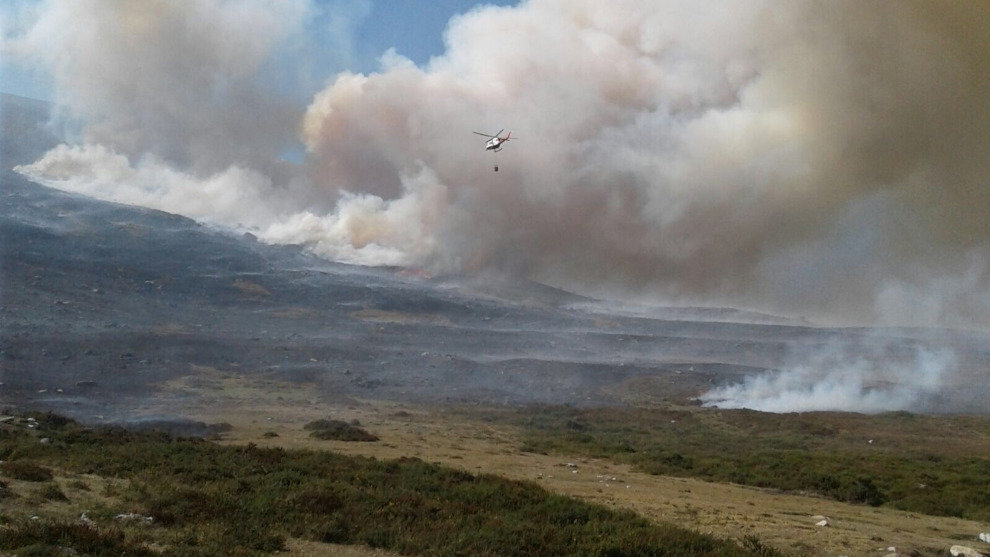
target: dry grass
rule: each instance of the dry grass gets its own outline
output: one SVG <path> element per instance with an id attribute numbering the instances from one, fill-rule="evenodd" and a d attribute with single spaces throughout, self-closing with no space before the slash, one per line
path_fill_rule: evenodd
<path id="1" fill-rule="evenodd" d="M 372 401 L 329 400 L 312 385 L 271 382 L 213 370 L 209 375 L 220 383 L 220 388 L 203 394 L 190 381 L 174 380 L 148 409 L 149 414 L 166 410 L 206 422 L 227 421 L 235 427 L 222 442 L 313 449 L 384 458 L 416 457 L 469 471 L 495 474 L 506 478 L 536 481 L 546 489 L 614 507 L 630 509 L 649 518 L 741 540 L 750 534 L 788 553 L 867 555 L 881 547 L 896 546 L 903 554 L 913 549 L 923 554 L 942 554 L 953 544 L 962 543 L 989 552 L 990 546 L 974 540 L 976 535 L 988 527 L 980 522 L 850 504 L 821 498 L 684 478 L 652 475 L 636 471 L 632 465 L 578 455 L 544 455 L 520 451 L 528 435 L 523 427 L 502 421 L 486 421 L 481 414 Z M 896 424 L 896 415 L 885 425 L 883 418 L 846 415 L 849 421 L 838 437 L 847 442 L 859 442 L 883 451 L 899 451 L 940 442 L 947 450 L 970 451 L 986 443 L 966 425 L 924 417 L 918 423 L 929 422 L 919 444 L 919 431 Z M 373 444 L 315 440 L 302 428 L 307 422 L 329 416 L 346 421 L 359 420 L 363 427 L 381 439 Z M 774 417 L 755 416 L 749 427 L 753 433 L 772 428 Z M 815 527 L 814 515 L 829 516 L 831 527 Z M 204 404 L 202 394 L 211 395 Z"/>
<path id="2" fill-rule="evenodd" d="M 475 475 L 409 458 L 384 461 L 316 451 L 261 448 L 251 443 L 230 448 L 195 439 L 175 439 L 161 433 L 135 433 L 116 428 L 88 429 L 47 414 L 31 426 L 27 420 L 0 429 L 0 454 L 18 463 L 42 463 L 54 470 L 92 471 L 107 477 L 128 478 L 131 484 L 120 492 L 120 503 L 135 510 L 118 516 L 106 505 L 95 510 L 91 518 L 68 519 L 47 508 L 49 504 L 70 504 L 59 486 L 50 482 L 30 495 L 40 516 L 0 513 L 0 549 L 48 554 L 64 546 L 88 554 L 150 555 L 156 546 L 180 554 L 261 554 L 285 550 L 288 537 L 324 542 L 368 545 L 411 554 L 534 555 L 662 554 L 679 555 L 773 555 L 754 537 L 747 538 L 746 547 L 666 524 L 654 524 L 628 511 L 615 510 L 551 493 L 530 482 L 513 481 L 488 474 Z"/>
<path id="3" fill-rule="evenodd" d="M 598 458 L 520 452 L 526 434 L 520 427 L 472 419 L 463 413 L 376 402 L 365 402 L 319 407 L 318 415 L 332 414 L 346 420 L 356 419 L 382 440 L 366 444 L 311 440 L 301 426 L 316 415 L 299 408 L 285 414 L 270 406 L 223 417 L 235 425 L 225 442 L 305 448 L 322 447 L 343 453 L 388 458 L 412 456 L 469 471 L 489 473 L 513 479 L 534 480 L 547 489 L 613 507 L 630 509 L 649 518 L 738 540 L 754 535 L 769 545 L 794 554 L 870 554 L 882 546 L 916 550 L 923 554 L 941 555 L 950 546 L 962 541 L 987 551 L 990 547 L 973 540 L 987 526 L 975 521 L 849 504 L 824 498 L 783 493 L 778 491 L 637 472 L 632 466 Z M 815 526 L 814 515 L 828 516 L 832 525 L 826 528 Z M 267 429 L 278 432 L 279 438 L 267 439 L 262 436 Z M 199 414 L 198 419 L 215 419 L 209 414 Z"/>

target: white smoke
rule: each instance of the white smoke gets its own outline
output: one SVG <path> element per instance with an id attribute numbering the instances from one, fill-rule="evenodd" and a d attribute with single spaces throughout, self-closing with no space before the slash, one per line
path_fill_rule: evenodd
<path id="1" fill-rule="evenodd" d="M 434 232 L 446 208 L 446 188 L 438 183 L 435 176 L 425 167 L 417 175 L 401 179 L 406 194 L 397 199 L 388 201 L 371 194 L 352 194 L 344 192 L 332 213 L 320 216 L 307 211 L 295 214 L 272 224 L 261 232 L 260 238 L 271 243 L 305 245 L 314 253 L 332 259 L 367 265 L 390 265 L 405 266 L 413 264 L 427 253 L 433 252 L 435 242 Z"/>
<path id="2" fill-rule="evenodd" d="M 254 231 L 262 242 L 305 245 L 314 253 L 331 259 L 371 265 L 408 265 L 415 262 L 421 250 L 430 250 L 435 241 L 432 236 L 445 206 L 445 189 L 426 168 L 416 175 L 401 178 L 407 193 L 399 199 L 387 201 L 370 194 L 343 194 L 332 212 L 318 215 L 298 207 L 299 195 L 293 195 L 293 187 L 303 187 L 297 182 L 276 187 L 268 176 L 252 169 L 233 166 L 211 175 L 199 177 L 178 170 L 153 155 L 146 155 L 134 166 L 123 156 L 102 145 L 71 146 L 59 145 L 34 163 L 18 167 L 18 171 L 48 185 L 64 190 L 121 203 L 150 207 L 233 228 Z"/>
<path id="3" fill-rule="evenodd" d="M 294 135 L 293 108 L 259 81 L 260 71 L 272 52 L 300 29 L 310 7 L 306 1 L 281 2 L 210 0 L 161 0 L 109 2 L 105 0 L 49 1 L 40 4 L 34 24 L 19 36 L 5 39 L 5 51 L 50 69 L 56 84 L 55 99 L 61 109 L 86 122 L 84 141 L 101 144 L 131 155 L 155 154 L 187 168 L 214 172 L 230 164 L 272 158 Z"/>
<path id="4" fill-rule="evenodd" d="M 843 411 L 870 413 L 903 410 L 917 411 L 945 388 L 946 381 L 955 371 L 956 359 L 951 351 L 918 349 L 911 360 L 901 362 L 884 354 L 852 356 L 833 348 L 804 358 L 802 363 L 783 370 L 748 377 L 739 383 L 718 387 L 700 396 L 699 400 L 706 405 L 722 408 L 744 408 L 769 412 Z"/>
<path id="5" fill-rule="evenodd" d="M 255 170 L 236 166 L 202 177 L 178 170 L 155 155 L 147 154 L 134 165 L 123 155 L 101 144 L 86 144 L 75 146 L 59 145 L 36 162 L 18 167 L 18 171 L 50 186 L 111 201 L 154 208 L 224 225 L 254 229 L 265 225 L 281 214 L 276 205 L 280 198 L 269 177 Z"/>
<path id="6" fill-rule="evenodd" d="M 303 0 L 288 2 L 54 0 L 42 3 L 33 24 L 5 42 L 5 48 L 51 68 L 61 105 L 87 123 L 82 144 L 62 147 L 20 170 L 45 183 L 110 199 L 146 205 L 252 230 L 267 241 L 300 243 L 327 257 L 368 264 L 414 265 L 438 271 L 499 270 L 594 294 L 702 304 L 724 304 L 841 320 L 937 326 L 990 327 L 990 101 L 986 81 L 990 64 L 990 5 L 974 2 L 935 4 L 922 1 L 732 2 L 529 0 L 510 8 L 480 7 L 451 21 L 445 35 L 447 51 L 421 68 L 390 50 L 377 73 L 340 73 L 302 110 L 268 84 L 275 53 L 294 42 L 313 20 L 314 6 Z M 498 156 L 489 155 L 471 131 L 493 132 L 510 127 L 514 138 Z M 285 164 L 278 157 L 298 139 L 307 149 L 304 165 Z"/>

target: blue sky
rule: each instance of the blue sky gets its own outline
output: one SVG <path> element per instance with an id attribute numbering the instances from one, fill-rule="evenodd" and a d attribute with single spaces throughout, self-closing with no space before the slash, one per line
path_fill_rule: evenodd
<path id="1" fill-rule="evenodd" d="M 514 0 L 491 0 L 484 2 L 473 0 L 420 0 L 402 1 L 394 0 L 373 2 L 369 15 L 358 27 L 356 37 L 360 49 L 364 50 L 364 54 L 376 57 L 389 48 L 394 47 L 398 53 L 403 55 L 420 65 L 428 61 L 430 57 L 443 53 L 443 31 L 448 21 L 453 15 L 467 12 L 478 4 L 501 5 L 514 5 L 518 2 Z"/>
<path id="2" fill-rule="evenodd" d="M 379 57 L 390 48 L 421 66 L 444 51 L 443 32 L 451 17 L 464 13 L 479 5 L 515 5 L 519 0 L 388 0 L 318 0 L 317 5 L 322 13 L 313 19 L 307 27 L 308 39 L 314 46 L 306 52 L 312 59 L 293 62 L 309 75 L 299 96 L 315 93 L 328 78 L 342 70 L 369 72 L 377 69 Z M 43 69 L 23 67 L 0 55 L 0 91 L 43 100 L 52 100 L 52 79 Z M 5 36 L 15 32 L 18 21 L 18 7 L 33 4 L 34 0 L 6 4 L 0 8 L 0 18 Z M 347 44 L 341 44 L 340 35 L 346 36 Z"/>

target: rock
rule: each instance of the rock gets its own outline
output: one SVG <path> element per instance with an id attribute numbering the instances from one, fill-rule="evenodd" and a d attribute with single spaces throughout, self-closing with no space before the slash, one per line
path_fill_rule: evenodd
<path id="1" fill-rule="evenodd" d="M 983 557 L 983 554 L 970 547 L 958 545 L 955 545 L 950 548 L 949 552 L 951 556 L 956 557 Z"/>
<path id="2" fill-rule="evenodd" d="M 122 513 L 115 516 L 115 520 L 124 521 L 132 521 L 141 522 L 147 525 L 151 525 L 154 521 L 153 517 L 149 516 L 145 516 L 135 513 Z"/>
<path id="3" fill-rule="evenodd" d="M 981 533 L 978 535 L 978 539 L 983 542 L 986 543 L 990 543 L 990 532 L 986 532 L 988 533 Z"/>

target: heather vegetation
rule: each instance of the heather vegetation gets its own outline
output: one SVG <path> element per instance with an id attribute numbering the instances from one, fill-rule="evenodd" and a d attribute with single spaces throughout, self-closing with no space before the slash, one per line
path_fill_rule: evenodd
<path id="1" fill-rule="evenodd" d="M 332 440 L 366 442 L 373 442 L 378 440 L 378 437 L 366 431 L 357 423 L 349 423 L 341 420 L 325 419 L 321 419 L 310 422 L 304 426 L 304 429 L 311 431 L 310 436 L 317 439 L 326 440 Z"/>
<path id="2" fill-rule="evenodd" d="M 634 465 L 637 469 L 655 474 L 672 475 L 813 494 L 849 502 L 985 521 L 990 519 L 990 492 L 984 488 L 990 475 L 990 418 L 978 416 L 927 416 L 901 412 L 872 416 L 844 413 L 771 414 L 745 410 L 725 411 L 692 407 L 666 409 L 535 407 L 520 411 L 492 411 L 488 419 L 509 421 L 525 428 L 523 451 L 599 457 Z"/>
<path id="3" fill-rule="evenodd" d="M 45 515 L 36 520 L 0 511 L 0 551 L 24 554 L 53 554 L 67 549 L 86 554 L 145 555 L 154 547 L 170 554 L 195 555 L 268 553 L 284 549 L 289 537 L 345 544 L 361 544 L 408 554 L 529 555 L 774 555 L 757 539 L 746 539 L 742 545 L 671 526 L 657 525 L 627 511 L 617 511 L 552 494 L 534 484 L 457 471 L 414 459 L 383 461 L 319 451 L 294 451 L 253 446 L 225 446 L 199 439 L 177 439 L 163 433 L 127 431 L 119 428 L 91 429 L 49 415 L 37 417 L 36 430 L 13 426 L 0 428 L 0 459 L 10 463 L 3 470 L 46 469 L 60 474 L 91 474 L 114 479 L 108 493 L 115 503 L 91 510 L 85 521 Z M 122 509 L 150 520 L 122 523 L 113 518 Z M 42 434 L 49 442 L 39 443 Z"/>

